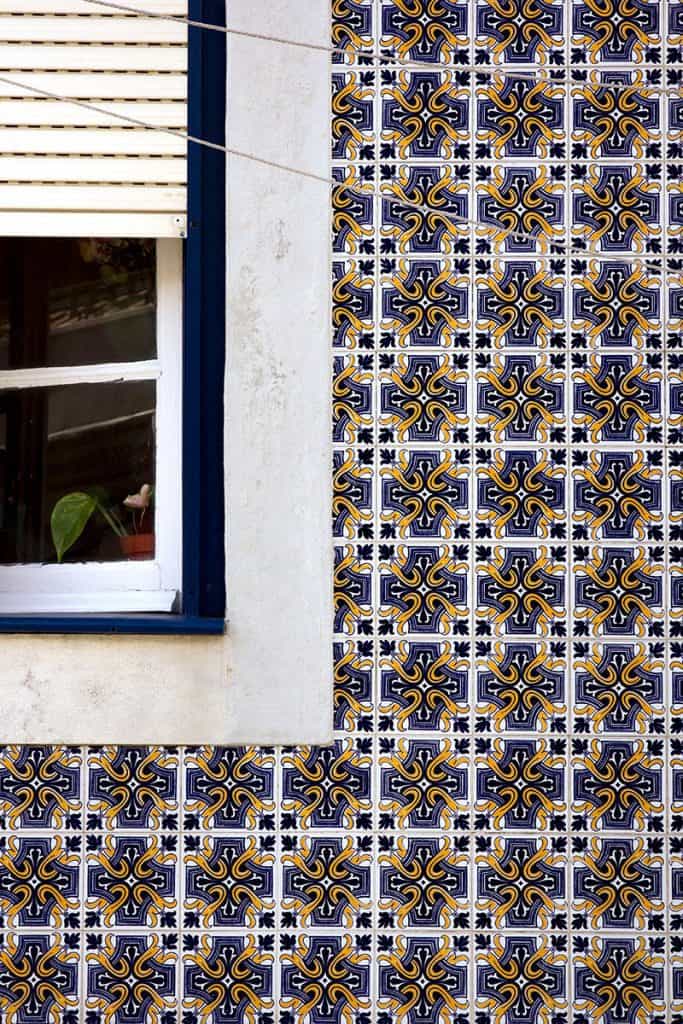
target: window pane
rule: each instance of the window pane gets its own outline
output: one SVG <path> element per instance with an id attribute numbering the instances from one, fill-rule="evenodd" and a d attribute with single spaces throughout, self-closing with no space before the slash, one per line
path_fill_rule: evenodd
<path id="1" fill-rule="evenodd" d="M 0 369 L 106 363 L 156 358 L 156 297 L 155 244 L 154 240 L 42 239 L 0 238 Z"/>
<path id="2" fill-rule="evenodd" d="M 131 557 L 131 544 L 140 548 L 135 557 L 153 557 L 154 505 L 133 511 L 122 504 L 126 496 L 138 493 L 143 485 L 155 486 L 155 382 L 122 382 L 102 384 L 85 384 L 0 392 L 0 561 L 4 563 L 31 562 L 53 562 L 57 560 L 49 523 L 55 503 L 72 492 L 86 492 L 100 501 L 80 536 L 67 551 L 63 561 L 113 561 Z M 118 534 L 137 534 L 147 539 L 134 541 L 122 538 Z M 85 507 L 76 502 L 79 515 Z"/>

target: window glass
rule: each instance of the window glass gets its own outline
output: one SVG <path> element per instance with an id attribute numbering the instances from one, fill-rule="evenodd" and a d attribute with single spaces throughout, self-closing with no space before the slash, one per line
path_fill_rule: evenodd
<path id="1" fill-rule="evenodd" d="M 127 239 L 38 239 L 0 238 L 0 369 L 84 365 L 153 359 L 156 355 L 156 305 L 155 242 L 151 240 Z"/>
<path id="2" fill-rule="evenodd" d="M 156 386 L 153 381 L 78 384 L 0 391 L 0 561 L 4 563 L 51 562 L 58 560 L 51 529 L 51 516 L 57 502 L 75 492 L 90 495 L 97 503 L 80 535 L 63 555 L 63 561 L 110 561 L 153 557 L 155 457 L 155 420 Z M 133 507 L 126 507 L 124 500 L 133 495 Z M 147 486 L 141 497 L 136 501 L 143 485 Z"/>

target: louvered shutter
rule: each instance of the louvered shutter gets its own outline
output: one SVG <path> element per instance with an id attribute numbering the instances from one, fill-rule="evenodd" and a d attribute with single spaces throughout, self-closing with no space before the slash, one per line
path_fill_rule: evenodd
<path id="1" fill-rule="evenodd" d="M 186 143 L 182 138 L 137 127 L 72 104 L 36 97 L 17 87 L 0 83 L 0 235 L 163 237 L 184 235 L 186 223 Z M 184 25 L 158 19 L 119 14 L 79 0 L 0 0 L 0 75 L 69 98 L 74 98 L 151 124 L 186 130 L 187 30 Z M 187 0 L 143 0 L 145 10 L 187 16 Z"/>

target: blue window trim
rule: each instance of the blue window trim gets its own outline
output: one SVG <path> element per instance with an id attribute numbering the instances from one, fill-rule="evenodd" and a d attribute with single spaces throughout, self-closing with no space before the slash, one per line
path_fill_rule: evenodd
<path id="1" fill-rule="evenodd" d="M 216 150 L 188 143 L 188 233 L 184 248 L 183 446 L 183 610 L 181 614 L 61 615 L 10 615 L 0 617 L 0 633 L 37 633 L 218 634 L 225 629 L 224 480 L 224 397 L 226 269 L 225 252 L 225 154 Z M 188 128 L 191 135 L 224 145 L 225 138 L 226 47 L 224 34 L 191 27 L 188 40 Z M 225 0 L 190 0 L 189 9 L 193 20 L 225 26 Z"/>

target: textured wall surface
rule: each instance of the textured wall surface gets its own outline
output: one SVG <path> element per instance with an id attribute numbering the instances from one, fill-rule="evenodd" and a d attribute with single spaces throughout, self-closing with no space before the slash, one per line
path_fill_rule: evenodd
<path id="1" fill-rule="evenodd" d="M 100 1024 L 448 1024 L 651 1024 L 683 1020 L 682 851 L 683 556 L 683 107 L 674 86 L 683 72 L 683 6 L 640 0 L 469 0 L 334 0 L 334 46 L 382 48 L 389 60 L 380 68 L 340 54 L 333 60 L 333 165 L 336 182 L 334 232 L 336 639 L 336 740 L 332 747 L 291 749 L 219 748 L 4 749 L 0 757 L 1 1010 L 4 1021 Z M 527 67 L 532 83 L 510 75 Z"/>

